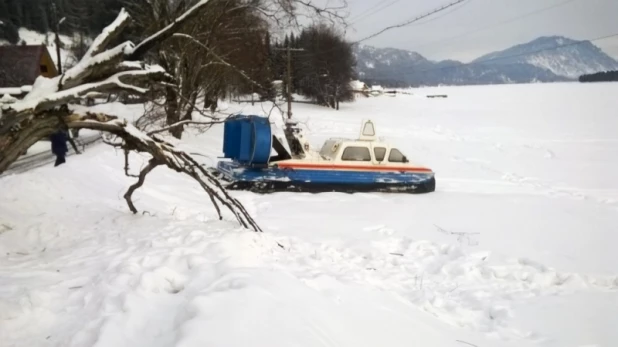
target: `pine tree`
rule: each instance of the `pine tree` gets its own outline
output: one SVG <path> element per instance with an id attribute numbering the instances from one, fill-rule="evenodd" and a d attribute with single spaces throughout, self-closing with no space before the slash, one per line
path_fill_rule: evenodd
<path id="1" fill-rule="evenodd" d="M 6 19 L 0 19 L 3 22 L 0 26 L 0 39 L 4 39 L 8 41 L 9 43 L 14 44 L 18 43 L 19 39 L 19 34 L 17 29 L 11 22 Z"/>
<path id="2" fill-rule="evenodd" d="M 8 13 L 9 14 L 8 18 L 13 25 L 13 26 L 18 27 L 17 28 L 22 26 L 23 15 L 22 10 L 22 6 L 20 2 L 20 0 L 7 0 Z"/>

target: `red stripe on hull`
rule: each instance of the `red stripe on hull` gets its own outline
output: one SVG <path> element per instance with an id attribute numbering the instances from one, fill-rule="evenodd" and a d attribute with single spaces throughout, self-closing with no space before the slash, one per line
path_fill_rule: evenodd
<path id="1" fill-rule="evenodd" d="M 407 172 L 430 173 L 434 173 L 431 169 L 419 167 L 397 167 L 375 166 L 344 165 L 331 165 L 309 164 L 291 164 L 279 163 L 278 167 L 286 169 L 336 169 L 356 170 L 363 171 L 388 171 Z"/>

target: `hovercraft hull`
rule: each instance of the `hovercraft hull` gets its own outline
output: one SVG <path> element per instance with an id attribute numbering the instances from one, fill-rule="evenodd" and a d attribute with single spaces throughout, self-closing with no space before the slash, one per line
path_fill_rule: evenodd
<path id="1" fill-rule="evenodd" d="M 435 178 L 433 172 L 416 171 L 412 170 L 400 171 L 377 170 L 373 168 L 359 168 L 351 169 L 346 167 L 298 168 L 271 166 L 260 168 L 253 168 L 240 165 L 234 162 L 218 162 L 217 170 L 226 188 L 232 190 L 245 190 L 260 193 L 286 192 L 309 192 L 313 193 L 328 192 L 341 192 L 352 193 L 357 192 L 426 193 L 435 191 Z"/>

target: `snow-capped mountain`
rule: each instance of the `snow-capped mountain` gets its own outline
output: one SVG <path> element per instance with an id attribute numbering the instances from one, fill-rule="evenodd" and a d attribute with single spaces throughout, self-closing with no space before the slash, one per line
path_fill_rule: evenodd
<path id="1" fill-rule="evenodd" d="M 370 83 L 373 81 L 389 85 L 429 85 L 448 84 L 452 85 L 549 82 L 574 80 L 581 75 L 595 72 L 618 69 L 618 62 L 588 41 L 576 41 L 562 37 L 555 36 L 539 38 L 525 44 L 518 45 L 503 51 L 488 54 L 466 64 L 454 60 L 432 61 L 415 52 L 390 48 L 378 48 L 370 46 L 356 46 L 357 72 L 360 78 Z"/>
<path id="2" fill-rule="evenodd" d="M 581 75 L 603 71 L 618 69 L 618 62 L 589 41 L 578 41 L 559 36 L 552 36 L 548 37 L 541 37 L 525 44 L 517 45 L 505 50 L 488 54 L 476 59 L 476 63 L 511 64 L 515 63 L 526 64 L 549 70 L 557 75 L 572 78 L 577 78 Z"/>

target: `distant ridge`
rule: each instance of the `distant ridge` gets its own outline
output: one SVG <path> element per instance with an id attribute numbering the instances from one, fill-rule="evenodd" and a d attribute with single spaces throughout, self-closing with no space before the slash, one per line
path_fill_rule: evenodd
<path id="1" fill-rule="evenodd" d="M 576 81 L 581 75 L 618 69 L 618 62 L 589 41 L 578 41 L 560 36 L 544 36 L 523 44 L 516 45 L 507 49 L 484 55 L 467 64 L 455 60 L 433 61 L 427 59 L 417 52 L 391 48 L 378 48 L 370 46 L 355 46 L 358 78 L 370 83 L 375 81 L 385 85 L 401 86 L 406 85 L 460 85 Z"/>

